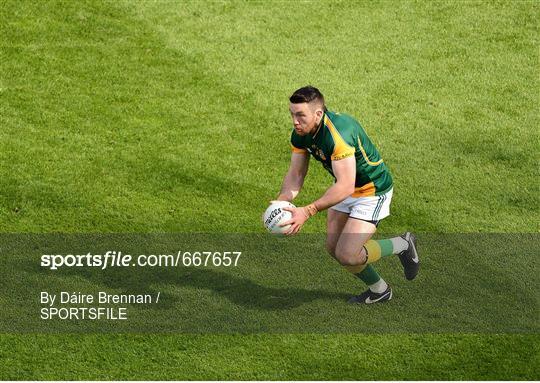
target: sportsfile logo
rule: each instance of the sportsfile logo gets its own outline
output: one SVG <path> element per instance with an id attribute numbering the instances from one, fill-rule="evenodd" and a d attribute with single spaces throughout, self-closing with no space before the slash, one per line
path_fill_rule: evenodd
<path id="1" fill-rule="evenodd" d="M 186 267 L 213 266 L 217 267 L 222 266 L 227 267 L 232 266 L 236 267 L 242 251 L 197 251 L 193 252 L 185 251 L 179 251 L 175 254 L 141 254 L 134 257 L 129 254 L 125 254 L 120 251 L 108 251 L 103 254 L 94 254 L 90 253 L 84 254 L 59 254 L 53 255 L 44 253 L 41 257 L 41 266 L 55 271 L 61 267 L 95 267 L 103 269 L 110 267 Z"/>
<path id="2" fill-rule="evenodd" d="M 132 258 L 130 254 L 124 254 L 120 251 L 108 251 L 104 254 L 93 254 L 89 253 L 76 255 L 72 254 L 60 255 L 53 255 L 45 254 L 41 256 L 41 266 L 49 268 L 51 270 L 56 270 L 60 267 L 64 266 L 69 267 L 81 267 L 85 266 L 90 267 L 99 267 L 103 269 L 110 265 L 113 266 L 129 266 L 131 262 Z"/>

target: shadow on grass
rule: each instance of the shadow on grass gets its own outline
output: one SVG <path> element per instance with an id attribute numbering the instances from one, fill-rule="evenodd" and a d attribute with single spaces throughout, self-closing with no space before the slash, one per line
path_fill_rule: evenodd
<path id="1" fill-rule="evenodd" d="M 349 298 L 350 294 L 319 289 L 311 290 L 292 286 L 278 287 L 264 286 L 251 279 L 210 268 L 201 269 L 193 268 L 179 272 L 174 269 L 145 270 L 138 269 L 136 273 L 130 268 L 121 268 L 102 270 L 92 270 L 88 268 L 72 268 L 62 270 L 61 278 L 69 278 L 71 286 L 64 291 L 75 291 L 79 287 L 72 284 L 84 285 L 76 280 L 82 278 L 89 282 L 99 290 L 100 286 L 105 286 L 120 294 L 151 294 L 155 296 L 160 290 L 160 303 L 156 305 L 150 305 L 149 308 L 161 310 L 172 308 L 175 304 L 186 301 L 181 295 L 163 291 L 169 288 L 187 287 L 196 290 L 208 290 L 232 303 L 249 309 L 268 310 L 287 310 L 317 300 L 331 300 L 344 301 Z M 24 266 L 25 270 L 38 275 L 41 281 L 47 280 L 47 274 L 52 276 L 54 272 L 49 270 L 45 271 L 33 262 L 26 262 Z M 54 286 L 55 291 L 59 286 Z"/>
<path id="2" fill-rule="evenodd" d="M 201 318 L 209 326 L 217 324 L 234 328 L 262 324 L 275 327 L 278 317 L 286 318 L 284 327 L 300 329 L 307 323 L 327 326 L 327 319 L 332 318 L 335 328 L 356 330 L 359 317 L 363 327 L 385 331 L 442 332 L 497 332 L 538 333 L 538 295 L 534 286 L 538 285 L 537 265 L 538 243 L 536 234 L 446 235 L 422 235 L 419 240 L 422 257 L 422 271 L 415 283 L 405 286 L 409 282 L 390 281 L 397 294 L 404 292 L 393 304 L 360 311 L 342 304 L 348 296 L 344 287 L 329 279 L 320 279 L 322 285 L 311 288 L 305 282 L 321 276 L 326 265 L 313 260 L 307 268 L 304 261 L 318 246 L 319 237 L 305 236 L 296 241 L 264 242 L 264 236 L 232 236 L 210 237 L 206 235 L 185 234 L 181 236 L 162 235 L 110 236 L 18 236 L 4 241 L 0 267 L 5 273 L 0 285 L 0 297 L 8 297 L 8 305 L 29 313 L 37 312 L 32 308 L 39 305 L 38 292 L 79 291 L 86 294 L 104 291 L 110 294 L 161 294 L 160 303 L 141 306 L 141 320 L 154 319 L 154 323 L 171 324 L 171 320 L 186 327 L 198 326 Z M 224 249 L 241 246 L 246 255 L 237 267 L 109 267 L 103 270 L 97 267 L 64 267 L 55 271 L 39 266 L 38 254 L 84 254 L 83 249 L 95 248 L 98 255 L 107 249 L 121 249 L 128 254 L 156 254 L 154 250 L 201 248 L 203 243 L 209 248 Z M 284 277 L 285 274 L 298 275 L 297 279 Z M 324 320 L 311 318 L 324 313 Z M 393 264 L 399 268 L 399 259 L 392 259 Z M 381 262 L 380 268 L 385 275 L 385 264 Z"/>

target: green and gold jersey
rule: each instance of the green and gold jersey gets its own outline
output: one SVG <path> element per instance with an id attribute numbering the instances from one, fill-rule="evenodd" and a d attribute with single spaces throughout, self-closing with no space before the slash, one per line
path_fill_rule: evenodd
<path id="1" fill-rule="evenodd" d="M 291 137 L 291 144 L 293 152 L 302 153 L 310 153 L 317 161 L 321 162 L 324 168 L 335 178 L 332 168 L 332 161 L 336 161 L 347 157 L 354 156 L 356 160 L 356 172 L 355 191 L 352 195 L 353 197 L 374 196 L 384 194 L 392 188 L 393 184 L 392 178 L 389 170 L 383 161 L 379 153 L 360 124 L 353 118 L 347 115 L 326 111 L 316 133 L 312 135 L 300 136 L 293 129 Z"/>

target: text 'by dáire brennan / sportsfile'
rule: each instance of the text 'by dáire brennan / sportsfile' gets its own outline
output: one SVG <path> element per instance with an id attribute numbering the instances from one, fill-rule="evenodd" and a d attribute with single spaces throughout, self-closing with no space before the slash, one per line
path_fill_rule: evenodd
<path id="1" fill-rule="evenodd" d="M 149 305 L 159 303 L 160 296 L 160 292 L 153 294 L 112 294 L 102 291 L 95 294 L 86 294 L 79 292 L 72 292 L 62 291 L 57 293 L 53 293 L 42 291 L 40 294 L 40 302 L 42 306 L 47 306 L 40 309 L 40 318 L 43 320 L 128 320 L 128 305 Z"/>

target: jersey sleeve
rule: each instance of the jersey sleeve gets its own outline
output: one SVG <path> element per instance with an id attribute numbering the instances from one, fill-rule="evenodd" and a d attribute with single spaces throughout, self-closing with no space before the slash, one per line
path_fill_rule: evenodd
<path id="1" fill-rule="evenodd" d="M 355 147 L 353 142 L 349 143 L 347 139 L 352 135 L 347 134 L 347 130 L 343 132 L 343 134 L 338 131 L 331 120 L 327 117 L 325 117 L 325 122 L 331 134 L 334 144 L 332 153 L 331 158 L 332 161 L 337 161 L 349 157 L 354 156 L 355 152 Z"/>
<path id="2" fill-rule="evenodd" d="M 308 153 L 300 139 L 300 137 L 293 131 L 291 135 L 291 142 L 290 140 L 291 148 L 293 153 L 306 154 Z"/>

